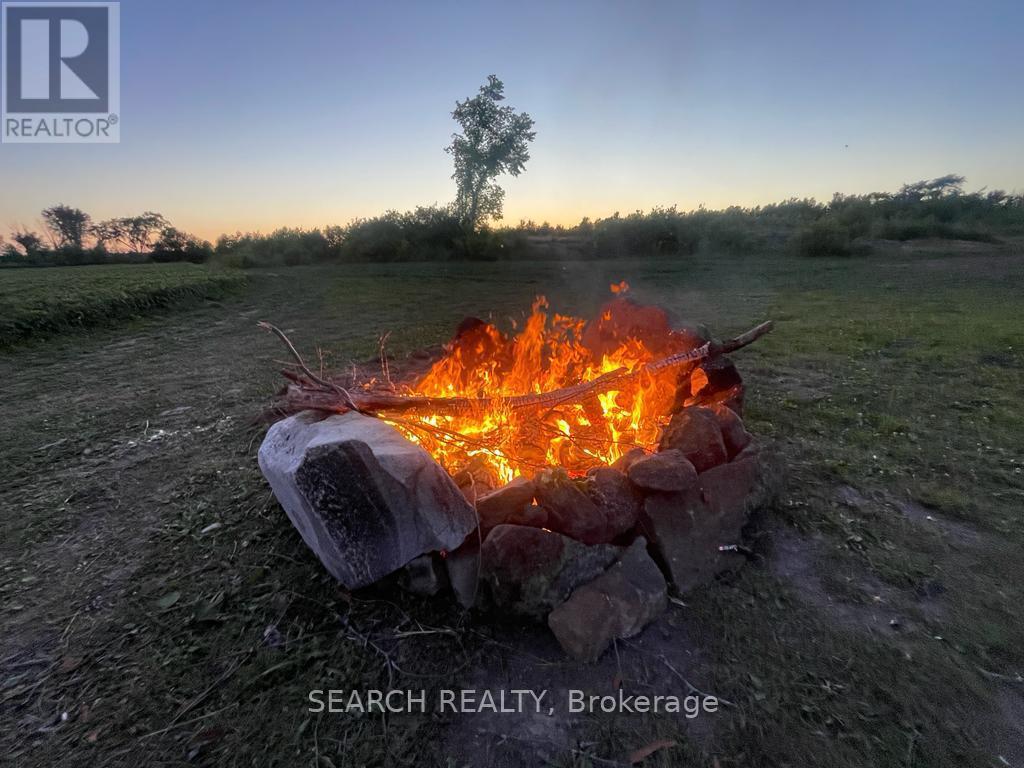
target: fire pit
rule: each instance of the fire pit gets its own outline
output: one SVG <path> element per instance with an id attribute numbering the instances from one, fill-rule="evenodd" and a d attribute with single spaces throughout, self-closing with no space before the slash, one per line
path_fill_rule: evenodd
<path id="1" fill-rule="evenodd" d="M 449 590 L 463 607 L 547 622 L 566 652 L 580 659 L 595 660 L 614 639 L 635 635 L 665 607 L 667 585 L 684 592 L 743 561 L 740 534 L 751 510 L 767 502 L 770 488 L 762 451 L 742 424 L 744 385 L 728 355 L 772 330 L 767 322 L 733 339 L 719 342 L 700 328 L 672 328 L 665 311 L 631 301 L 622 282 L 612 286 L 613 297 L 591 321 L 549 313 L 547 302 L 539 297 L 523 327 L 508 334 L 479 319 L 467 318 L 438 356 L 420 355 L 396 382 L 382 353 L 379 374 L 336 378 L 314 374 L 282 331 L 264 324 L 284 341 L 295 360 L 274 409 L 283 418 L 271 427 L 259 452 L 260 466 L 293 524 L 330 572 L 350 590 L 366 586 L 394 573 L 408 589 L 427 595 Z"/>

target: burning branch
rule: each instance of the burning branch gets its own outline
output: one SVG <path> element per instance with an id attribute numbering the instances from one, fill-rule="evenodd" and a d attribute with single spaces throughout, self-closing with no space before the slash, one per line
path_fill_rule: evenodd
<path id="1" fill-rule="evenodd" d="M 350 392 L 336 383 L 319 377 L 308 368 L 287 336 L 274 325 L 261 321 L 259 327 L 269 330 L 281 339 L 295 360 L 299 372 L 284 372 L 291 383 L 282 399 L 288 410 L 311 409 L 335 412 L 355 411 L 376 414 L 423 410 L 441 414 L 459 414 L 497 410 L 510 411 L 532 408 L 550 408 L 569 402 L 580 402 L 588 397 L 620 387 L 624 383 L 647 373 L 653 373 L 686 364 L 695 364 L 745 347 L 772 330 L 773 321 L 765 322 L 732 339 L 708 342 L 700 347 L 652 362 L 632 370 L 621 368 L 604 374 L 590 381 L 546 392 L 502 397 L 435 397 L 415 395 L 403 395 L 378 391 Z"/>

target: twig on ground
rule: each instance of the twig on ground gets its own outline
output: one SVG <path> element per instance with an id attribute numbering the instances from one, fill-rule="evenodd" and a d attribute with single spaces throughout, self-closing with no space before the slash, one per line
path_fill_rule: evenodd
<path id="1" fill-rule="evenodd" d="M 975 667 L 984 677 L 1001 682 L 1012 683 L 1024 683 L 1024 678 L 1019 673 L 1015 675 L 1007 675 L 994 672 L 985 669 L 979 666 Z"/>
<path id="2" fill-rule="evenodd" d="M 167 732 L 173 729 L 187 726 L 224 712 L 235 707 L 239 706 L 239 702 L 233 702 L 221 708 L 185 721 L 171 724 L 161 729 L 142 735 L 139 740 L 147 739 Z"/>
<path id="3" fill-rule="evenodd" d="M 657 656 L 665 666 L 681 681 L 686 685 L 689 692 L 703 696 L 713 696 L 718 702 L 727 706 L 735 706 L 733 702 L 716 695 L 706 693 L 695 686 L 676 669 L 667 659 L 663 653 Z"/>
<path id="4" fill-rule="evenodd" d="M 733 702 L 716 695 L 707 693 L 696 687 L 671 664 L 663 653 L 656 654 L 641 647 L 635 643 L 628 640 L 623 640 L 624 643 L 643 654 L 650 655 L 661 662 L 666 668 L 686 686 L 689 693 L 696 694 L 703 696 L 713 696 L 722 704 L 728 706 L 736 706 Z"/>
<path id="5" fill-rule="evenodd" d="M 200 704 L 215 690 L 232 677 L 254 652 L 254 649 L 249 649 L 243 657 L 232 665 L 203 691 L 182 707 L 167 726 L 162 730 L 154 733 L 161 733 L 166 731 L 178 724 L 181 718 Z"/>
<path id="6" fill-rule="evenodd" d="M 448 628 L 437 628 L 435 629 L 423 629 L 401 632 L 394 634 L 392 639 L 400 639 L 414 636 L 433 635 L 438 634 L 455 635 L 457 634 L 455 630 Z"/>

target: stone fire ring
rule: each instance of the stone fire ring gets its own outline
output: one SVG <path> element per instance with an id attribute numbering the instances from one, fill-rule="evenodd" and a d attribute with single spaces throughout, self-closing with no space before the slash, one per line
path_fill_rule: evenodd
<path id="1" fill-rule="evenodd" d="M 633 637 L 666 608 L 668 588 L 684 593 L 743 563 L 741 533 L 751 512 L 770 503 L 776 487 L 764 453 L 744 427 L 740 416 L 725 405 L 689 406 L 674 414 L 655 453 L 633 450 L 612 466 L 593 469 L 583 478 L 571 479 L 563 470 L 547 469 L 530 478 L 522 477 L 470 503 L 454 480 L 427 452 L 380 419 L 353 412 L 329 416 L 313 411 L 301 412 L 271 426 L 259 451 L 260 467 L 293 525 L 330 573 L 350 590 L 367 586 L 397 571 L 404 586 L 422 595 L 450 594 L 465 608 L 546 622 L 567 654 L 584 661 L 595 661 L 615 639 Z"/>

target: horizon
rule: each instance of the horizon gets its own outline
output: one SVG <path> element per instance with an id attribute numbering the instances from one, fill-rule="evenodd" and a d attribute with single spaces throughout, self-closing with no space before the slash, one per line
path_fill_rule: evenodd
<path id="1" fill-rule="evenodd" d="M 537 135 L 523 176 L 498 179 L 507 192 L 503 227 L 527 220 L 556 226 L 675 204 L 679 209 L 749 207 L 788 200 L 896 190 L 903 184 L 955 172 L 967 177 L 966 189 L 1021 190 L 1024 166 L 1017 139 L 1024 121 L 1024 103 L 1003 93 L 1001 77 L 1016 63 L 1024 8 L 1004 1 L 977 9 L 964 2 L 862 5 L 851 9 L 804 7 L 800 2 L 755 9 L 739 4 L 646 5 L 646 13 L 612 3 L 527 4 L 513 17 L 497 4 L 472 9 L 395 3 L 383 8 L 317 3 L 287 8 L 272 3 L 158 4 L 121 2 L 122 139 L 118 145 L 0 145 L 0 195 L 0 227 L 35 227 L 42 208 L 59 202 L 81 208 L 98 220 L 156 210 L 180 228 L 212 241 L 224 233 L 319 227 L 423 205 L 445 204 L 456 196 L 450 157 L 442 150 L 457 127 L 449 113 L 494 73 L 505 82 L 507 103 L 535 118 Z"/>

